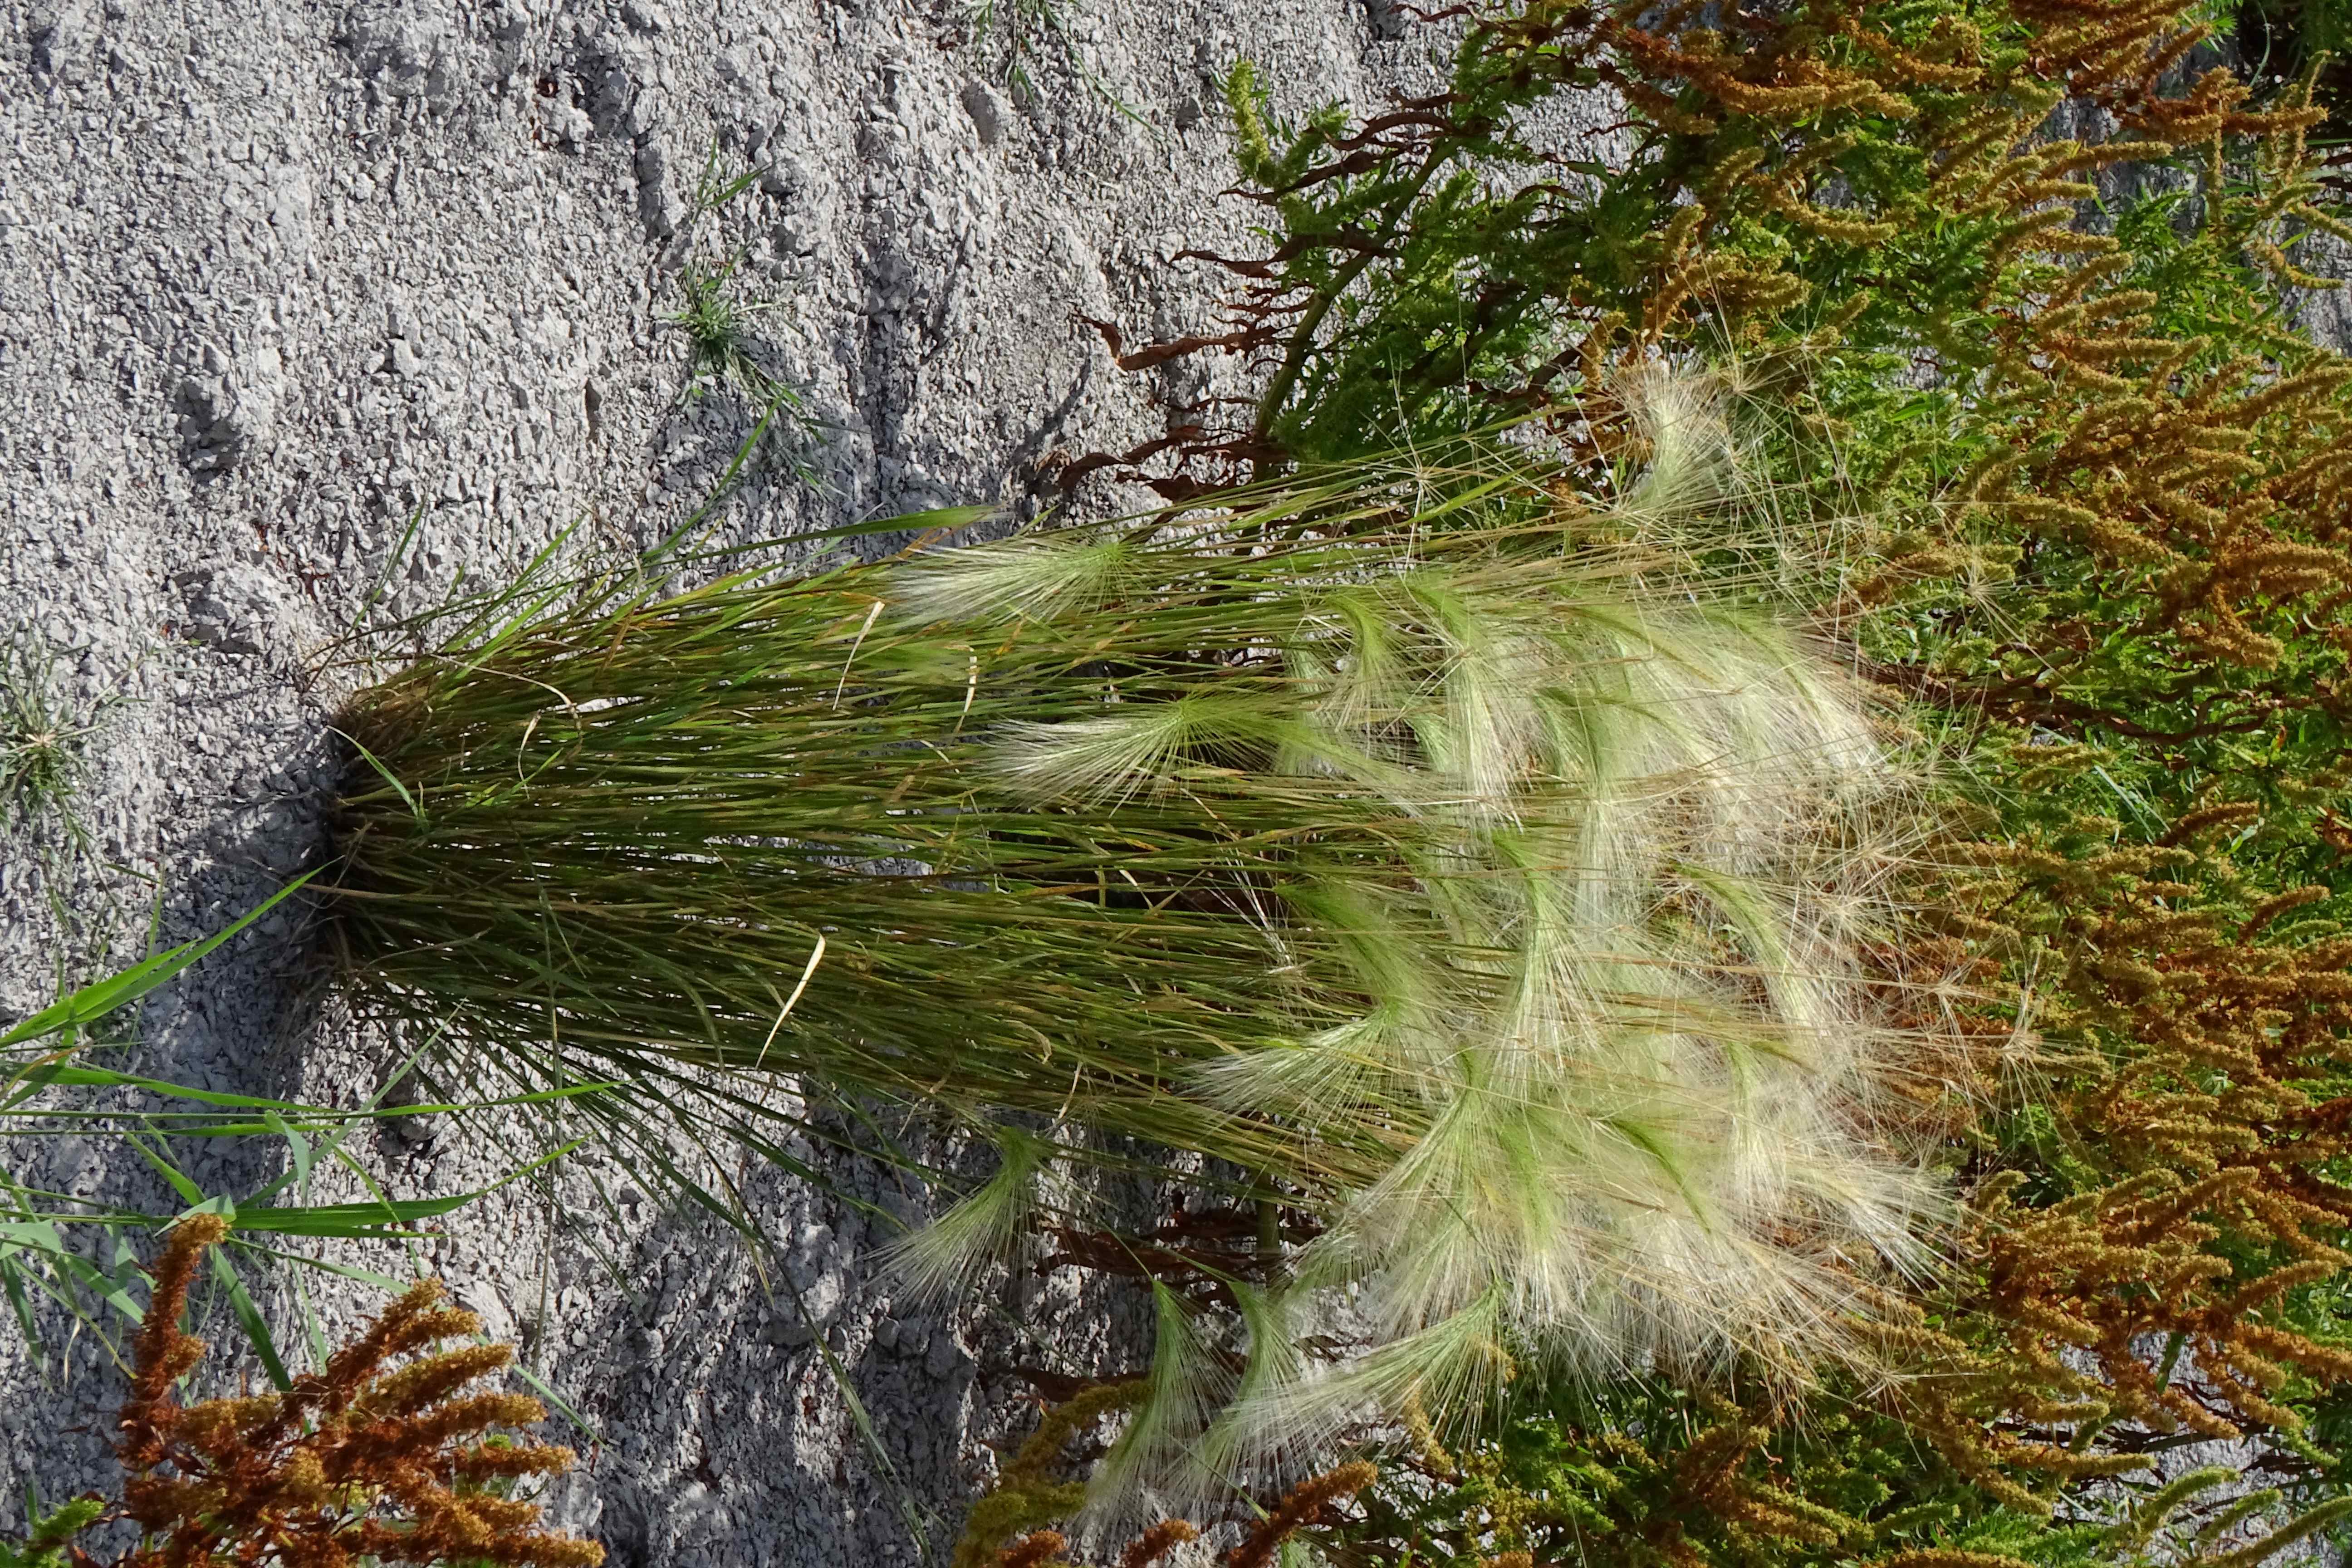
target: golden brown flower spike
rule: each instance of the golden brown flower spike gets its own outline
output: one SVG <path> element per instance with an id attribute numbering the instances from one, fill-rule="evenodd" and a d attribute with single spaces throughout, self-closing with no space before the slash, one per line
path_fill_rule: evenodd
<path id="1" fill-rule="evenodd" d="M 1039 1426 L 1001 1473 L 994 1487 L 974 1504 L 952 1554 L 953 1568 L 979 1568 L 993 1560 L 989 1554 L 1010 1534 L 1074 1513 L 1084 1504 L 1085 1488 L 1083 1481 L 1056 1479 L 1054 1472 L 1065 1444 L 1105 1416 L 1131 1407 L 1145 1391 L 1141 1381 L 1094 1384 L 1045 1413 Z"/>
<path id="2" fill-rule="evenodd" d="M 1226 1568 L 1265 1568 L 1283 1542 L 1300 1530 L 1322 1521 L 1327 1510 L 1370 1486 L 1377 1477 L 1377 1468 L 1368 1462 L 1357 1461 L 1340 1466 L 1304 1482 L 1293 1489 L 1267 1517 L 1255 1525 L 1246 1539 L 1225 1556 Z"/>
<path id="3" fill-rule="evenodd" d="M 1053 1562 L 1066 1546 L 1066 1538 L 1059 1532 L 1048 1530 L 1030 1533 L 1006 1548 L 994 1558 L 995 1568 L 1043 1568 Z"/>
<path id="4" fill-rule="evenodd" d="M 467 1562 L 544 1568 L 594 1568 L 604 1557 L 597 1542 L 535 1530 L 540 1507 L 499 1494 L 499 1482 L 568 1469 L 572 1451 L 497 1433 L 545 1418 L 538 1400 L 502 1392 L 466 1394 L 466 1388 L 511 1362 L 511 1346 L 434 1347 L 480 1327 L 472 1313 L 436 1309 L 443 1291 L 437 1281 L 419 1282 L 326 1364 L 283 1394 L 177 1405 L 170 1388 L 203 1358 L 205 1344 L 177 1326 L 197 1262 L 230 1228 L 220 1215 L 196 1215 L 176 1226 L 155 1268 L 156 1291 L 137 1345 L 132 1396 L 124 1405 L 118 1451 L 128 1474 L 120 1516 L 141 1525 L 148 1541 L 116 1561 L 116 1568 L 205 1568 L 223 1563 L 342 1568 L 364 1560 L 394 1564 Z"/>
<path id="5" fill-rule="evenodd" d="M 174 1226 L 154 1268 L 152 1301 L 136 1343 L 132 1393 L 121 1415 L 121 1449 L 125 1466 L 142 1470 L 160 1461 L 164 1439 L 157 1421 L 180 1414 L 168 1394 L 172 1384 L 199 1363 L 206 1349 L 205 1342 L 186 1333 L 179 1327 L 194 1269 L 205 1250 L 226 1236 L 228 1224 L 218 1215 L 195 1215 Z"/>
<path id="6" fill-rule="evenodd" d="M 1182 1520 L 1168 1520 L 1153 1525 L 1130 1543 L 1120 1559 L 1120 1568 L 1149 1568 L 1178 1546 L 1197 1539 L 1200 1532 L 1189 1522 Z"/>

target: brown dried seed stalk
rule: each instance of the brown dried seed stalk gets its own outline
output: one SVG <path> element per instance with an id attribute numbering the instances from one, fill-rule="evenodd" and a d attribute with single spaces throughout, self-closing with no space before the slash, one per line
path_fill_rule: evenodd
<path id="1" fill-rule="evenodd" d="M 1150 1527 L 1128 1546 L 1120 1560 L 1120 1568 L 1148 1568 L 1179 1545 L 1197 1539 L 1199 1532 L 1191 1523 L 1182 1520 L 1168 1520 Z"/>
<path id="2" fill-rule="evenodd" d="M 1056 1531 L 1048 1530 L 1034 1532 L 1018 1540 L 1000 1552 L 995 1558 L 995 1568 L 1038 1568 L 1055 1559 L 1066 1546 L 1066 1537 Z"/>
<path id="3" fill-rule="evenodd" d="M 1282 1543 L 1298 1531 L 1318 1521 L 1327 1509 L 1363 1489 L 1377 1478 L 1377 1468 L 1364 1461 L 1347 1463 L 1301 1483 L 1285 1497 L 1271 1514 L 1256 1525 L 1242 1543 L 1226 1555 L 1226 1568 L 1264 1568 Z"/>
<path id="4" fill-rule="evenodd" d="M 177 1405 L 170 1386 L 202 1358 L 205 1346 L 177 1326 L 201 1255 L 229 1231 L 218 1215 L 199 1215 L 176 1226 L 156 1265 L 153 1303 L 137 1344 L 132 1394 L 124 1408 L 120 1455 L 127 1471 L 121 1516 L 142 1526 L 151 1539 L 117 1568 L 181 1568 L 211 1562 L 279 1562 L 290 1568 L 342 1568 L 364 1557 L 393 1563 L 472 1561 L 546 1568 L 596 1568 L 604 1554 L 597 1542 L 536 1531 L 538 1506 L 474 1489 L 488 1478 L 555 1473 L 570 1466 L 572 1453 L 525 1440 L 491 1442 L 492 1430 L 543 1419 L 544 1408 L 526 1396 L 498 1392 L 466 1394 L 465 1387 L 510 1361 L 511 1346 L 467 1347 L 433 1353 L 439 1342 L 478 1326 L 470 1313 L 433 1310 L 441 1289 L 430 1281 L 409 1291 L 356 1339 L 284 1394 Z M 418 1352 L 420 1359 L 387 1371 L 390 1357 Z"/>

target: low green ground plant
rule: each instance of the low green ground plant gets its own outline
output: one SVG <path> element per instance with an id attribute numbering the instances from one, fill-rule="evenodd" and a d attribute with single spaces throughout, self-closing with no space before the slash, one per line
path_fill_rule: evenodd
<path id="1" fill-rule="evenodd" d="M 715 394 L 732 400 L 750 426 L 700 507 L 678 531 L 692 537 L 726 500 L 759 457 L 776 461 L 803 483 L 814 480 L 814 471 L 799 449 L 815 428 L 800 388 L 778 370 L 776 351 L 760 333 L 761 320 L 781 309 L 781 302 L 751 292 L 742 278 L 747 249 L 713 251 L 712 236 L 723 234 L 728 209 L 771 171 L 763 164 L 730 176 L 724 172 L 719 145 L 712 142 L 673 246 L 678 307 L 656 319 L 685 340 L 688 376 L 677 395 L 682 407 Z"/>
<path id="2" fill-rule="evenodd" d="M 667 321 L 682 333 L 688 344 L 690 392 L 709 384 L 736 387 L 762 413 L 776 405 L 797 405 L 797 395 L 770 374 L 756 350 L 753 325 L 758 316 L 776 308 L 772 302 L 742 301 L 730 289 L 736 264 L 730 262 L 712 267 L 689 260 L 680 270 L 677 282 L 685 302 Z"/>
<path id="3" fill-rule="evenodd" d="M 90 1334 L 121 1363 L 121 1337 L 144 1321 L 140 1301 L 152 1286 L 139 1258 L 138 1240 L 192 1215 L 216 1215 L 226 1227 L 206 1253 L 212 1288 L 278 1387 L 289 1386 L 286 1363 L 252 1290 L 255 1274 L 309 1268 L 386 1287 L 396 1282 L 382 1273 L 317 1252 L 320 1244 L 412 1243 L 425 1225 L 460 1210 L 490 1189 L 418 1200 L 392 1196 L 345 1146 L 352 1134 L 390 1114 L 469 1113 L 500 1107 L 446 1105 L 385 1107 L 378 1100 L 343 1110 L 183 1085 L 101 1065 L 120 1042 L 104 1035 L 108 1025 L 242 933 L 303 886 L 303 878 L 215 934 L 163 952 L 74 992 L 0 1035 L 0 1286 L 35 1363 L 46 1363 L 52 1331 L 62 1321 Z M 98 1140 L 129 1153 L 169 1188 L 181 1205 L 165 1213 L 39 1186 L 26 1176 L 46 1146 L 59 1140 Z M 205 1188 L 190 1173 L 184 1152 L 193 1146 L 260 1140 L 285 1150 L 284 1173 L 240 1197 Z M 338 1166 L 358 1178 L 372 1195 L 351 1203 L 315 1203 L 311 1193 L 314 1173 Z M 570 1151 L 559 1147 L 507 1179 L 517 1180 Z"/>

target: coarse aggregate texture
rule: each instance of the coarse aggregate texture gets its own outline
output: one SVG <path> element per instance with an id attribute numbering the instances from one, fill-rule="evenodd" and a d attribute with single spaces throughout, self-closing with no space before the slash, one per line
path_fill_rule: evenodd
<path id="1" fill-rule="evenodd" d="M 0 14 L 0 624 L 66 715 L 107 711 L 73 796 L 0 837 L 0 1018 L 20 1015 L 152 948 L 217 930 L 320 855 L 335 701 L 362 674 L 329 656 L 355 620 L 411 613 L 509 571 L 551 538 L 641 546 L 677 527 L 729 467 L 755 415 L 740 388 L 688 389 L 681 270 L 722 265 L 757 364 L 798 391 L 719 523 L 746 540 L 974 499 L 1033 511 L 1060 456 L 1157 435 L 1165 401 L 1217 389 L 1192 368 L 1123 376 L 1077 314 L 1118 321 L 1131 341 L 1210 324 L 1218 279 L 1174 252 L 1247 245 L 1214 78 L 1247 56 L 1287 111 L 1433 86 L 1428 41 L 1392 6 L 1353 0 L 1061 0 L 1019 90 L 961 9 L 853 0 L 7 0 Z M 917 1518 L 939 1548 L 1032 1405 L 1016 1364 L 1080 1374 L 1133 1366 L 1144 1331 L 1129 1299 L 1024 1272 L 952 1318 L 892 1302 L 869 1261 L 886 1226 L 840 1194 L 912 1217 L 929 1200 L 883 1172 L 837 1162 L 830 1193 L 750 1162 L 729 1169 L 770 1246 L 765 1258 L 595 1149 L 462 1211 L 413 1254 L 338 1255 L 391 1271 L 435 1269 L 590 1420 L 583 1469 L 555 1494 L 558 1521 L 599 1535 L 618 1564 L 911 1562 Z M 120 1059 L 211 1088 L 357 1102 L 406 1047 L 349 1022 L 324 987 L 305 919 L 290 905 L 143 1007 Z M 0 1510 L 107 1482 L 109 1415 L 122 1384 L 92 1337 L 54 1334 L 42 1369 L 10 1332 L 0 1342 Z M 491 1182 L 535 1147 L 418 1118 L 356 1134 L 349 1152 L 398 1196 L 445 1194 Z M 73 1191 L 160 1202 L 165 1194 L 117 1144 L 64 1140 L 27 1173 Z M 277 1155 L 185 1150 L 190 1167 L 224 1191 L 250 1191 Z M 311 1278 L 307 1298 L 331 1337 L 379 1299 Z M 715 213 L 697 207 L 707 170 L 759 175 Z M 304 1342 L 292 1281 L 263 1291 L 286 1344 Z M 320 1177 L 320 1201 L 360 1195 L 349 1173 Z M 862 1401 L 887 1466 L 859 1433 L 843 1383 Z M 216 1357 L 230 1365 L 242 1347 L 216 1321 Z"/>

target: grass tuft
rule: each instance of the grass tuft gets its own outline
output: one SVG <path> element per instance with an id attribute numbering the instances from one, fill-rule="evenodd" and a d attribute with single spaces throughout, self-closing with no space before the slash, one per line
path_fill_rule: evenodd
<path id="1" fill-rule="evenodd" d="M 80 837 L 71 804 L 86 781 L 85 746 L 102 726 L 104 714 L 119 699 L 101 702 L 94 713 L 78 717 L 68 712 L 57 695 L 56 654 L 31 634 L 21 633 L 0 649 L 0 826 L 21 826 L 43 816 L 59 821 L 72 837 Z"/>
<path id="2" fill-rule="evenodd" d="M 1081 75 L 1088 75 L 1078 58 L 1063 16 L 1063 0 L 971 0 L 966 9 L 971 47 L 985 62 L 999 82 L 1014 92 L 1024 105 L 1035 100 L 1038 91 L 1032 67 L 1049 51 L 1065 57 Z"/>
<path id="3" fill-rule="evenodd" d="M 801 389 L 771 367 L 775 354 L 759 332 L 760 319 L 781 309 L 780 301 L 746 297 L 736 285 L 747 251 L 738 247 L 719 259 L 706 259 L 698 237 L 718 225 L 723 210 L 766 173 L 764 165 L 729 177 L 722 173 L 719 145 L 712 142 L 677 243 L 679 309 L 656 320 L 685 337 L 688 374 L 678 398 L 683 406 L 714 391 L 731 395 L 752 423 L 719 484 L 684 531 L 691 534 L 725 495 L 747 461 L 764 443 L 793 430 L 805 437 L 812 424 Z M 803 457 L 788 456 L 788 467 L 803 481 L 814 478 Z"/>
<path id="4" fill-rule="evenodd" d="M 690 385 L 727 385 L 740 390 L 752 405 L 764 408 L 779 401 L 796 408 L 797 395 L 764 366 L 756 329 L 758 317 L 777 308 L 772 302 L 741 300 L 730 286 L 736 264 L 732 260 L 714 266 L 689 258 L 680 268 L 677 282 L 684 302 L 679 310 L 663 320 L 685 337 L 688 353 Z"/>
<path id="5" fill-rule="evenodd" d="M 1265 1434 L 1415 1398 L 1445 1412 L 1476 1402 L 1506 1341 L 1599 1377 L 1664 1356 L 1696 1369 L 1751 1363 L 1788 1377 L 1860 1353 L 1849 1331 L 1874 1268 L 1923 1268 L 1941 1194 L 1904 1142 L 1936 1058 L 1884 1024 L 1885 982 L 1866 958 L 1894 917 L 1888 881 L 1913 841 L 1911 793 L 1872 709 L 1738 581 L 1644 541 L 1667 511 L 1677 539 L 1738 528 L 1745 503 L 1732 477 L 1675 474 L 1564 506 L 1558 476 L 1485 448 L 1288 479 L 1191 509 L 777 581 L 752 570 L 667 598 L 621 582 L 531 604 L 355 700 L 342 725 L 364 751 L 338 805 L 340 935 L 350 976 L 380 1011 L 454 1024 L 486 1048 L 592 1078 L 653 1058 L 739 1075 L 787 1074 L 848 1108 L 895 1101 L 987 1128 L 1017 1117 L 1057 1130 L 1020 1148 L 1063 1161 L 1105 1156 L 1104 1135 L 1204 1154 L 1240 1169 L 1243 1193 L 1313 1214 L 1323 1235 L 1295 1259 L 1290 1300 L 1252 1327 L 1348 1320 L 1373 1354 L 1332 1382 L 1264 1371 L 1265 1409 L 1234 1419 Z M 906 1255 L 934 1288 L 1003 1242 L 1011 1215 L 1045 1197 L 1009 1152 L 1003 1177 Z M 1200 1436 L 1201 1399 L 1137 1426 Z M 1721 463 L 1722 444 L 1683 442 L 1675 462 Z"/>

